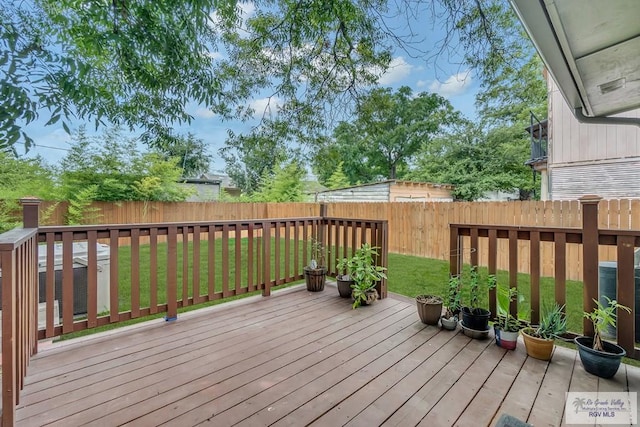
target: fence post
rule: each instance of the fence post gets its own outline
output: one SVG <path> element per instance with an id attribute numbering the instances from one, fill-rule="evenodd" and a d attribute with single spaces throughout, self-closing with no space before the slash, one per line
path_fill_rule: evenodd
<path id="1" fill-rule="evenodd" d="M 579 199 L 582 209 L 582 234 L 583 256 L 583 310 L 590 313 L 595 307 L 594 299 L 598 299 L 598 259 L 599 241 L 598 218 L 598 204 L 602 197 L 595 195 L 585 195 Z M 586 317 L 583 321 L 583 334 L 589 336 L 593 335 L 593 325 Z"/>
<path id="2" fill-rule="evenodd" d="M 20 203 L 23 208 L 23 228 L 38 228 L 39 224 L 39 207 L 41 200 L 37 198 L 33 197 L 28 197 L 20 199 Z"/>

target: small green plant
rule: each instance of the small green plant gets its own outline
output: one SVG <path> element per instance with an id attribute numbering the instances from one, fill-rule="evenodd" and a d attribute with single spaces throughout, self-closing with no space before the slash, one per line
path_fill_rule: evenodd
<path id="1" fill-rule="evenodd" d="M 374 289 L 377 281 L 387 277 L 385 273 L 386 267 L 375 265 L 375 257 L 380 256 L 376 248 L 365 242 L 354 254 L 351 260 L 351 271 L 353 283 L 352 286 L 352 295 L 354 299 L 353 308 L 356 308 L 367 301 L 367 293 Z"/>
<path id="2" fill-rule="evenodd" d="M 567 323 L 564 311 L 565 305 L 561 306 L 556 302 L 552 308 L 544 313 L 537 328 L 529 328 L 528 333 L 533 336 L 544 339 L 554 339 L 559 337 L 565 333 L 567 329 Z"/>
<path id="3" fill-rule="evenodd" d="M 593 348 L 594 350 L 603 351 L 602 338 L 602 334 L 606 332 L 608 327 L 610 326 L 615 328 L 617 319 L 616 310 L 621 309 L 631 313 L 631 311 L 629 307 L 619 304 L 616 300 L 612 300 L 606 296 L 603 297 L 607 299 L 608 305 L 606 306 L 599 301 L 594 299 L 596 306 L 593 311 L 583 313 L 584 317 L 588 319 L 592 322 L 594 329 Z"/>
<path id="4" fill-rule="evenodd" d="M 477 266 L 472 266 L 470 272 L 470 308 L 472 311 L 480 307 L 479 302 L 479 275 Z"/>
<path id="5" fill-rule="evenodd" d="M 446 309 L 444 317 L 447 319 L 449 319 L 459 312 L 461 308 L 460 278 L 459 274 L 458 275 L 450 276 L 447 287 L 447 300 Z"/>
<path id="6" fill-rule="evenodd" d="M 309 249 L 310 257 L 309 268 L 315 270 L 324 268 L 325 258 L 325 247 L 319 239 L 312 237 L 309 242 Z"/>
<path id="7" fill-rule="evenodd" d="M 351 271 L 353 270 L 354 266 L 353 258 L 345 258 L 340 259 L 336 259 L 336 268 L 338 272 L 339 278 L 342 280 L 349 280 L 351 277 Z"/>
<path id="8" fill-rule="evenodd" d="M 517 301 L 521 304 L 524 300 L 524 298 L 519 292 L 517 288 L 513 287 L 512 288 L 498 287 L 496 275 L 492 274 L 488 276 L 488 289 L 496 289 L 497 293 L 497 310 L 498 312 L 495 324 L 498 328 L 507 332 L 518 332 L 523 326 L 523 322 L 519 320 L 521 316 L 519 312 L 517 316 L 511 315 L 510 307 L 512 302 Z"/>

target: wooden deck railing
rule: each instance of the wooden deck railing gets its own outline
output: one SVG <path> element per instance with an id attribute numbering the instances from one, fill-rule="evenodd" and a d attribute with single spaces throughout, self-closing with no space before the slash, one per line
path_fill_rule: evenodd
<path id="1" fill-rule="evenodd" d="M 25 209 L 24 228 L 12 230 L 0 235 L 0 268 L 2 277 L 2 425 L 11 426 L 14 422 L 16 406 L 19 402 L 19 392 L 22 388 L 30 358 L 37 352 L 37 329 L 38 293 L 36 277 L 37 271 L 37 201 L 34 206 L 30 200 L 22 200 Z M 35 223 L 31 216 L 35 211 L 36 217 Z"/>
<path id="2" fill-rule="evenodd" d="M 600 246 L 617 246 L 617 302 L 632 309 L 630 314 L 623 310 L 618 310 L 617 341 L 627 352 L 628 357 L 640 359 L 640 349 L 635 347 L 636 290 L 635 283 L 634 249 L 640 246 L 640 231 L 598 229 L 598 214 L 597 207 L 599 198 L 592 196 L 581 198 L 583 218 L 582 228 L 528 227 L 492 225 L 458 224 L 450 224 L 450 275 L 460 275 L 466 253 L 471 266 L 478 266 L 479 252 L 486 249 L 488 262 L 487 269 L 489 274 L 495 274 L 498 248 L 498 241 L 508 241 L 509 265 L 509 288 L 518 288 L 518 241 L 529 241 L 530 271 L 530 295 L 525 296 L 530 302 L 531 315 L 530 320 L 534 324 L 539 322 L 540 315 L 541 289 L 540 284 L 541 242 L 552 242 L 554 246 L 554 300 L 561 305 L 565 305 L 567 293 L 566 286 L 567 268 L 566 253 L 568 244 L 580 244 L 583 252 L 583 286 L 582 307 L 584 311 L 591 312 L 595 306 L 594 299 L 598 299 L 598 254 Z M 495 314 L 497 302 L 496 290 L 489 290 L 489 310 Z M 593 325 L 585 318 L 582 331 L 571 331 L 580 334 L 593 335 Z M 518 301 L 513 301 L 510 306 L 510 312 L 515 316 L 518 312 Z M 469 247 L 476 250 L 465 251 L 463 245 L 464 237 L 468 237 Z"/>
<path id="3" fill-rule="evenodd" d="M 2 271 L 3 341 L 3 425 L 12 425 L 19 393 L 30 356 L 37 352 L 37 340 L 160 313 L 168 320 L 175 320 L 180 308 L 257 291 L 268 297 L 272 287 L 302 279 L 304 266 L 310 261 L 310 244 L 312 237 L 322 242 L 330 276 L 335 274 L 336 258 L 350 255 L 364 242 L 379 247 L 378 265 L 387 266 L 387 221 L 375 221 L 318 217 L 256 220 L 115 225 L 38 227 L 38 200 L 28 200 L 24 209 L 24 224 L 32 228 L 14 230 L 0 236 L 0 267 Z M 377 285 L 381 298 L 387 296 L 386 280 Z M 40 321 L 44 325 L 38 328 L 39 306 L 43 306 Z"/>

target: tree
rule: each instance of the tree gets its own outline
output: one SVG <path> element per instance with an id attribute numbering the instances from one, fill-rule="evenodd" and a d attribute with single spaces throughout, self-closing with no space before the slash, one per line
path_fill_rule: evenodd
<path id="1" fill-rule="evenodd" d="M 157 153 L 141 152 L 134 139 L 125 139 L 118 128 L 107 129 L 101 137 L 89 138 L 82 127 L 74 136 L 70 151 L 62 161 L 60 174 L 64 199 L 75 200 L 81 193 L 86 200 L 114 201 L 129 200 L 164 201 L 184 201 L 190 193 L 178 184 L 182 171 L 178 163 L 179 159 L 174 157 L 167 160 Z M 84 191 L 88 188 L 94 188 L 94 191 Z"/>
<path id="2" fill-rule="evenodd" d="M 193 133 L 189 133 L 185 136 L 181 135 L 169 138 L 165 138 L 155 144 L 157 152 L 161 154 L 166 161 L 172 158 L 177 158 L 177 164 L 182 168 L 182 177 L 188 178 L 191 177 L 197 177 L 209 171 L 209 167 L 213 156 L 207 152 L 207 148 L 203 140 L 197 137 Z"/>
<path id="3" fill-rule="evenodd" d="M 250 200 L 257 202 L 299 202 L 303 200 L 303 190 L 302 179 L 305 174 L 304 169 L 294 160 L 282 166 L 278 164 L 274 168 L 272 173 L 265 171 L 265 175 L 262 178 L 262 184 L 259 190 L 255 192 L 250 196 Z"/>
<path id="4" fill-rule="evenodd" d="M 348 187 L 350 183 L 345 174 L 343 170 L 344 161 L 340 161 L 336 168 L 327 181 L 327 187 L 331 189 L 336 189 Z"/>
<path id="5" fill-rule="evenodd" d="M 171 124 L 188 122 L 192 119 L 184 109 L 189 102 L 194 102 L 224 117 L 247 117 L 253 114 L 248 102 L 257 92 L 266 91 L 282 100 L 281 114 L 288 123 L 311 123 L 318 110 L 344 96 L 355 96 L 362 86 L 372 84 L 390 63 L 390 50 L 381 24 L 386 8 L 386 1 L 312 0 L 304 3 L 296 0 L 269 0 L 254 2 L 255 13 L 247 14 L 248 4 L 235 0 L 119 0 L 86 3 L 73 0 L 7 0 L 0 11 L 0 77 L 5 110 L 0 120 L 0 142 L 11 147 L 22 138 L 27 149 L 33 142 L 23 127 L 46 112 L 49 125 L 61 121 L 67 131 L 69 120 L 93 120 L 96 126 L 109 122 L 144 129 L 143 139 L 152 144 L 170 133 Z"/>
<path id="6" fill-rule="evenodd" d="M 522 144 L 521 131 L 514 127 L 499 127 L 488 130 L 477 124 L 467 123 L 466 125 L 447 135 L 438 138 L 425 148 L 417 160 L 415 169 L 410 173 L 410 178 L 423 181 L 454 184 L 454 196 L 458 199 L 471 201 L 481 197 L 485 192 L 496 190 L 510 191 L 515 190 L 532 191 L 531 170 L 523 164 L 528 155 L 527 146 Z"/>
<path id="7" fill-rule="evenodd" d="M 356 118 L 352 124 L 341 124 L 336 129 L 332 143 L 335 147 L 318 151 L 316 157 L 331 153 L 334 159 L 344 159 L 346 166 L 348 161 L 360 162 L 345 167 L 349 180 L 353 182 L 349 172 L 358 171 L 368 171 L 357 177 L 395 179 L 404 174 L 420 147 L 452 123 L 460 120 L 460 116 L 446 99 L 436 94 L 421 93 L 414 97 L 411 88 L 404 86 L 394 92 L 389 88 L 378 88 L 371 90 L 358 106 L 356 110 Z M 327 163 L 322 159 L 317 159 L 315 164 L 320 165 Z"/>

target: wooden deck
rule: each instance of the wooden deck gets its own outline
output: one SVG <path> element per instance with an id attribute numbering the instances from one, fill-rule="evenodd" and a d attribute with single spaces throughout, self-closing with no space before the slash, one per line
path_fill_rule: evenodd
<path id="1" fill-rule="evenodd" d="M 352 310 L 349 301 L 339 298 L 335 287 L 328 286 L 323 293 L 310 293 L 301 288 L 288 289 L 267 298 L 251 298 L 179 316 L 179 320 L 169 324 L 159 321 L 44 349 L 31 361 L 17 414 L 18 425 L 31 426 L 49 425 L 144 426 L 162 425 L 181 426 L 204 425 L 351 426 L 444 426 L 448 425 L 477 426 L 494 424 L 503 412 L 538 426 L 562 424 L 565 391 L 640 391 L 640 369 L 623 365 L 613 380 L 602 380 L 584 372 L 575 351 L 558 347 L 551 364 L 528 358 L 521 342 L 514 353 L 497 348 L 492 339 L 480 341 L 420 323 L 413 303 L 401 298 L 388 298 L 368 307 Z"/>

